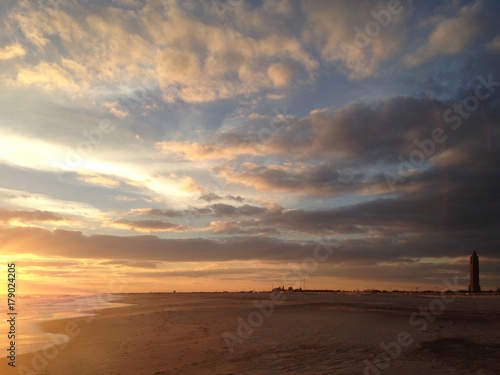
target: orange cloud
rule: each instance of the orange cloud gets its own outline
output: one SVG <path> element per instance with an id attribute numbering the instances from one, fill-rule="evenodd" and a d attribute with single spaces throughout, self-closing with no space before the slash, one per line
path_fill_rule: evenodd
<path id="1" fill-rule="evenodd" d="M 242 143 L 231 145 L 218 146 L 216 145 L 204 144 L 197 142 L 192 143 L 188 142 L 157 142 L 154 147 L 169 155 L 173 155 L 177 158 L 183 160 L 199 161 L 215 159 L 229 159 L 235 156 L 243 154 L 256 155 L 262 155 L 263 153 L 257 150 L 255 146 L 249 143 Z"/>
<path id="2" fill-rule="evenodd" d="M 17 57 L 23 56 L 27 53 L 26 52 L 23 46 L 19 44 L 12 44 L 14 45 L 7 46 L 3 48 L 0 48 L 0 60 L 6 60 L 11 59 Z"/>
<path id="3" fill-rule="evenodd" d="M 188 229 L 188 227 L 180 225 L 165 221 L 157 220 L 128 220 L 118 219 L 107 224 L 107 226 L 119 229 L 123 229 L 141 232 L 180 232 L 184 231 Z"/>
<path id="4" fill-rule="evenodd" d="M 293 65 L 301 68 L 306 79 L 311 79 L 319 65 L 297 37 L 283 32 L 276 33 L 269 25 L 273 23 L 275 17 L 283 17 L 282 12 L 277 8 L 267 7 L 259 18 L 268 20 L 258 27 L 261 33 L 251 36 L 246 30 L 255 27 L 255 19 L 246 7 L 240 7 L 241 16 L 238 20 L 239 28 L 232 28 L 217 21 L 219 16 L 214 12 L 208 12 L 204 5 L 199 6 L 203 17 L 196 17 L 186 13 L 182 6 L 175 2 L 162 9 L 160 3 L 150 2 L 133 12 L 129 10 L 103 6 L 98 13 L 89 11 L 85 4 L 74 4 L 70 12 L 62 3 L 56 15 L 47 22 L 37 22 L 41 11 L 38 7 L 28 2 L 23 2 L 8 15 L 15 27 L 22 29 L 25 24 L 34 24 L 38 27 L 23 31 L 26 39 L 44 53 L 49 53 L 52 38 L 56 36 L 70 57 L 41 63 L 35 67 L 24 65 L 18 70 L 17 84 L 42 86 L 46 89 L 58 89 L 75 92 L 82 88 L 99 88 L 103 82 L 111 83 L 124 82 L 128 85 L 139 82 L 145 74 L 151 74 L 162 90 L 164 101 L 173 102 L 179 99 L 188 102 L 206 102 L 259 92 L 262 88 L 272 88 L 292 83 L 292 79 L 299 70 L 289 68 Z M 5 59 L 24 55 L 23 47 L 15 46 L 2 50 Z"/>
<path id="5" fill-rule="evenodd" d="M 28 222 L 42 222 L 55 223 L 67 221 L 72 219 L 65 218 L 53 212 L 36 210 L 32 211 L 22 210 L 11 210 L 0 208 L 0 221 L 6 222 L 8 223 L 12 221 L 23 223 Z"/>
<path id="6" fill-rule="evenodd" d="M 79 171 L 79 175 L 77 178 L 82 181 L 92 184 L 110 187 L 115 187 L 120 186 L 120 182 L 116 180 L 109 177 L 96 175 L 89 171 Z"/>
<path id="7" fill-rule="evenodd" d="M 268 68 L 267 73 L 273 82 L 274 86 L 279 87 L 285 86 L 289 84 L 291 80 L 297 72 L 297 68 L 293 63 L 289 61 L 280 62 L 273 65 Z"/>
<path id="8" fill-rule="evenodd" d="M 87 87 L 87 83 L 83 81 L 78 82 L 74 80 L 70 73 L 69 73 L 58 65 L 54 63 L 41 62 L 41 63 L 34 67 L 25 67 L 18 70 L 16 83 L 24 85 L 33 85 L 40 86 L 48 90 L 55 89 L 62 89 L 69 92 L 75 92 L 83 90 L 81 89 Z"/>

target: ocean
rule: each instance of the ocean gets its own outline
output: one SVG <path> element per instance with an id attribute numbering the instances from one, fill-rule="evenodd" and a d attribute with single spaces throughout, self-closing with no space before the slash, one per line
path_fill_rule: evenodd
<path id="1" fill-rule="evenodd" d="M 16 329 L 15 338 L 17 355 L 36 351 L 55 344 L 62 344 L 66 342 L 70 339 L 67 335 L 44 332 L 41 330 L 39 323 L 50 320 L 64 319 L 97 315 L 96 311 L 101 309 L 127 306 L 128 304 L 112 302 L 120 300 L 123 296 L 108 294 L 86 295 L 47 295 L 39 294 L 35 295 L 16 296 Z M 5 348 L 9 347 L 7 344 L 11 341 L 8 337 L 9 327 L 7 312 L 6 310 L 0 321 L 0 341 L 4 350 L 0 350 L 0 358 L 6 357 L 8 352 Z"/>

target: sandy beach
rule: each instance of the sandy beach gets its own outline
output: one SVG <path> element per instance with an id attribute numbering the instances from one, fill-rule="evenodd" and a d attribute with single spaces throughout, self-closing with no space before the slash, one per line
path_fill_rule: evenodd
<path id="1" fill-rule="evenodd" d="M 167 293 L 163 294 L 130 294 L 118 302 L 131 305 L 101 310 L 98 316 L 43 322 L 43 329 L 48 332 L 65 334 L 73 338 L 67 343 L 60 343 L 42 351 L 17 356 L 15 369 L 8 366 L 5 357 L 1 362 L 2 374 L 57 375 L 95 375 L 240 374 L 498 374 L 500 366 L 500 296 L 426 295 L 301 294 L 237 293 Z"/>

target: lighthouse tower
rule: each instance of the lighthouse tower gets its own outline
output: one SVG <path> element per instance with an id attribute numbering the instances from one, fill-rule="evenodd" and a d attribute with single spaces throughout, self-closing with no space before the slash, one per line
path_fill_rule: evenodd
<path id="1" fill-rule="evenodd" d="M 470 258 L 470 281 L 469 292 L 479 292 L 481 291 L 479 281 L 479 262 L 478 257 L 475 251 L 474 251 Z"/>

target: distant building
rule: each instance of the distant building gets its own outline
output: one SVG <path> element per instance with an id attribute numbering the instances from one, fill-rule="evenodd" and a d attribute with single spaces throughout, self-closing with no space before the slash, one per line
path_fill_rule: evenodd
<path id="1" fill-rule="evenodd" d="M 474 251 L 470 258 L 470 281 L 469 292 L 479 292 L 481 291 L 479 281 L 479 262 L 478 257 L 475 251 Z"/>

